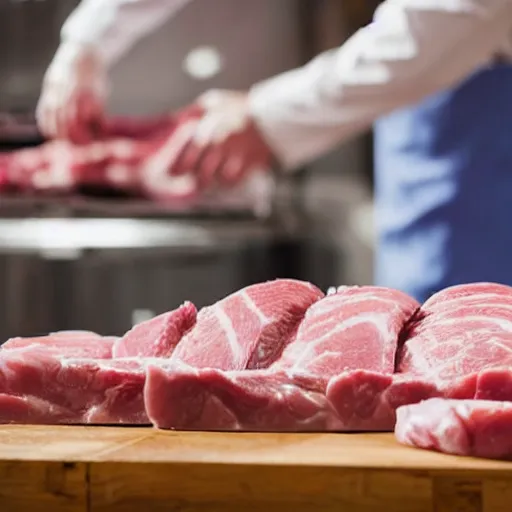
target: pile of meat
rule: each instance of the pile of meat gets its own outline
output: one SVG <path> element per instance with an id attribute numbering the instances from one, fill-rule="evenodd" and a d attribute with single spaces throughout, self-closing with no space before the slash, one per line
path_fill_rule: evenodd
<path id="1" fill-rule="evenodd" d="M 0 154 L 0 193 L 7 193 L 39 195 L 76 193 L 85 190 L 110 190 L 131 196 L 164 201 L 188 200 L 198 193 L 198 184 L 193 176 L 170 176 L 168 172 L 169 163 L 174 158 L 176 141 L 172 137 L 180 129 L 186 129 L 187 122 L 201 116 L 198 107 L 190 107 L 174 115 L 166 115 L 153 118 L 134 119 L 121 117 L 107 120 L 94 140 L 87 143 L 77 144 L 67 140 L 53 140 L 36 147 Z"/>
<path id="2" fill-rule="evenodd" d="M 105 337 L 86 331 L 61 332 L 31 339 L 17 338 L 7 341 L 0 350 L 0 421 L 6 423 L 147 424 L 170 429 L 249 431 L 393 431 L 402 443 L 458 454 L 512 458 L 512 287 L 483 283 L 452 287 L 435 294 L 422 306 L 402 292 L 377 286 L 341 287 L 326 294 L 308 282 L 284 279 L 249 286 L 199 311 L 190 302 L 134 327 L 122 337 Z"/>

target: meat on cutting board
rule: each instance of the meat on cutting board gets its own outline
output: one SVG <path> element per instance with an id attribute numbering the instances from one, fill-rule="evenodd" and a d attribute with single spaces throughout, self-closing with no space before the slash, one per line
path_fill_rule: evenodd
<path id="1" fill-rule="evenodd" d="M 201 309 L 197 316 L 197 322 L 190 332 L 180 341 L 171 358 L 174 363 L 183 363 L 194 368 L 216 368 L 222 370 L 236 370 L 266 368 L 281 356 L 283 350 L 294 338 L 298 325 L 311 305 L 322 298 L 324 294 L 310 283 L 289 279 L 279 279 L 246 287 L 230 295 L 211 306 Z"/>
<path id="2" fill-rule="evenodd" d="M 394 423 L 394 407 L 411 400 L 420 400 L 434 394 L 432 387 L 415 382 L 393 384 L 395 350 L 403 327 L 419 307 L 418 303 L 403 293 L 376 287 L 347 287 L 312 304 L 300 324 L 296 336 L 285 349 L 283 356 L 268 369 L 257 371 L 223 371 L 219 369 L 178 368 L 162 365 L 149 366 L 145 394 L 145 400 L 149 417 L 158 427 L 209 430 L 284 430 L 293 431 L 316 430 L 357 430 L 371 425 L 376 430 L 391 430 Z"/>
<path id="3" fill-rule="evenodd" d="M 12 339 L 0 350 L 0 422 L 153 424 L 163 428 L 209 430 L 288 431 L 393 431 L 396 409 L 402 411 L 396 435 L 417 444 L 437 436 L 430 446 L 488 456 L 508 456 L 510 444 L 500 430 L 509 418 L 509 408 L 496 403 L 512 401 L 512 288 L 487 282 L 448 288 L 431 297 L 423 306 L 401 292 L 379 287 L 343 287 L 327 296 L 308 282 L 280 279 L 247 287 L 198 312 L 191 303 L 135 327 L 120 339 L 84 332 L 61 332 L 38 338 Z M 466 428 L 459 436 L 443 437 L 443 422 L 447 419 Z M 483 440 L 493 434 L 499 446 Z M 427 418 L 419 431 L 416 426 L 420 417 Z M 429 413 L 432 406 L 446 413 Z"/>
<path id="4" fill-rule="evenodd" d="M 162 314 L 143 322 L 139 323 L 117 340 L 113 348 L 113 358 L 128 357 L 170 357 L 172 353 L 182 338 L 194 325 L 196 321 L 197 311 L 196 307 L 190 302 L 186 301 L 183 305 L 172 311 Z"/>
<path id="5" fill-rule="evenodd" d="M 9 349 L 30 348 L 34 351 L 43 351 L 46 353 L 61 357 L 108 359 L 112 358 L 113 347 L 118 338 L 111 336 L 101 336 L 97 333 L 86 331 L 61 331 L 44 336 L 25 338 L 12 338 L 6 341 L 0 348 L 0 354 L 4 351 Z"/>
<path id="6" fill-rule="evenodd" d="M 512 387 L 507 386 L 510 380 L 509 371 L 512 366 L 512 287 L 490 283 L 478 283 L 451 287 L 441 291 L 425 302 L 420 311 L 407 339 L 398 354 L 398 371 L 406 375 L 413 375 L 434 383 L 445 396 L 455 398 L 481 398 L 503 400 L 512 400 Z M 494 368 L 499 368 L 499 372 L 481 373 Z"/>
<path id="7" fill-rule="evenodd" d="M 433 450 L 450 454 L 503 459 L 512 459 L 512 402 L 489 401 L 483 400 L 455 400 L 434 398 L 421 403 L 400 407 L 397 412 L 397 419 L 395 434 L 398 441 L 404 444 L 420 448 Z"/>
<path id="8" fill-rule="evenodd" d="M 146 409 L 151 422 L 159 428 L 184 430 L 239 431 L 330 431 L 343 430 L 337 415 L 326 399 L 325 393 L 326 379 L 294 376 L 281 371 L 261 370 L 225 371 L 214 369 L 173 368 L 154 364 L 148 368 L 145 396 Z"/>
<path id="9" fill-rule="evenodd" d="M 148 424 L 143 398 L 143 391 L 145 380 L 145 369 L 142 359 L 94 359 L 57 357 L 47 352 L 27 347 L 0 351 L 0 422 L 6 423 L 15 422 L 22 418 L 30 418 L 30 423 L 54 424 Z"/>
<path id="10" fill-rule="evenodd" d="M 183 430 L 270 431 L 278 432 L 345 431 L 392 431 L 394 425 L 396 408 L 405 404 L 418 402 L 436 395 L 435 387 L 421 381 L 394 382 L 393 376 L 361 371 L 349 372 L 348 377 L 331 389 L 329 379 L 266 369 L 249 371 L 223 371 L 215 369 L 174 369 L 158 364 L 149 364 L 145 396 L 146 409 L 151 422 L 158 428 Z"/>
<path id="11" fill-rule="evenodd" d="M 395 356 L 399 336 L 405 325 L 420 306 L 418 302 L 402 292 L 381 287 L 367 286 L 362 287 L 346 286 L 317 302 L 310 307 L 299 327 L 296 339 L 286 347 L 281 358 L 274 364 L 277 367 L 295 372 L 299 371 L 321 376 L 332 377 L 351 370 L 367 370 L 387 374 L 394 374 Z"/>

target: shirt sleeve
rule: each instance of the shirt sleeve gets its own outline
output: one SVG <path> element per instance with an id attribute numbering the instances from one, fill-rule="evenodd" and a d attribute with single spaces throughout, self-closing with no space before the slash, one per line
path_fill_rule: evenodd
<path id="1" fill-rule="evenodd" d="M 512 2 L 508 0 L 386 0 L 375 12 L 373 23 L 360 30 L 341 47 L 322 54 L 305 66 L 282 74 L 253 86 L 249 95 L 252 114 L 264 137 L 284 167 L 292 169 L 322 154 L 347 138 L 367 129 L 377 118 L 398 108 L 413 104 L 427 96 L 454 85 L 482 66 L 490 62 L 507 40 L 512 24 Z"/>
<path id="2" fill-rule="evenodd" d="M 94 45 L 100 49 L 107 65 L 111 65 L 121 57 L 140 39 L 147 34 L 163 25 L 170 17 L 191 0 L 83 0 L 80 4 L 71 14 L 65 22 L 61 31 L 61 38 L 63 43 L 72 43 Z"/>

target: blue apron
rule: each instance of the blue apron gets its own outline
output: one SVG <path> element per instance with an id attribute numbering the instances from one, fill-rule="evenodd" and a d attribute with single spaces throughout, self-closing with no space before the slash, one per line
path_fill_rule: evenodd
<path id="1" fill-rule="evenodd" d="M 492 281 L 512 285 L 512 65 L 497 64 L 477 72 L 456 88 L 428 98 L 418 105 L 395 112 L 375 124 L 375 152 L 376 224 L 378 232 L 376 267 L 376 284 L 401 289 L 422 302 L 438 290 L 451 285 L 479 281 Z"/>

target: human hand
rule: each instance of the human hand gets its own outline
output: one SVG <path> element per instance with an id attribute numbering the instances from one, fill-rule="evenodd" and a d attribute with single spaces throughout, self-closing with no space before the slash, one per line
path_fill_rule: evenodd
<path id="1" fill-rule="evenodd" d="M 195 175 L 200 188 L 206 188 L 214 184 L 228 187 L 236 185 L 250 173 L 270 169 L 272 158 L 271 150 L 261 136 L 251 116 L 247 93 L 235 91 L 213 90 L 201 96 L 196 102 L 202 112 L 201 118 L 189 121 L 181 130 L 177 130 L 175 141 L 179 147 L 167 171 L 174 176 L 189 174 Z"/>
<path id="2" fill-rule="evenodd" d="M 108 81 L 106 68 L 102 61 L 99 51 L 89 46 L 65 43 L 59 48 L 45 74 L 41 93 L 36 111 L 36 116 L 39 127 L 43 135 L 49 138 L 67 139 L 75 143 L 85 143 L 94 138 L 95 132 L 101 129 L 104 115 L 104 105 L 107 92 Z"/>

